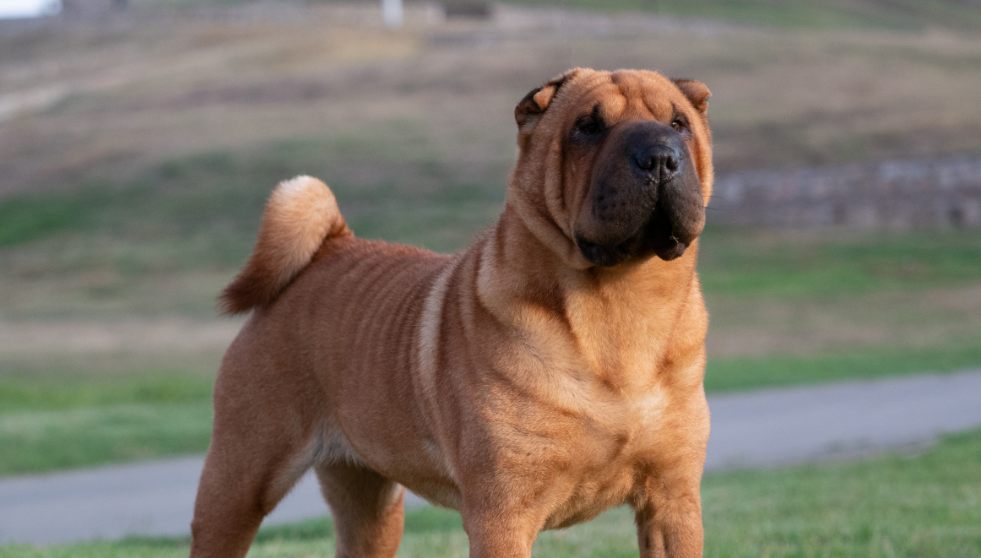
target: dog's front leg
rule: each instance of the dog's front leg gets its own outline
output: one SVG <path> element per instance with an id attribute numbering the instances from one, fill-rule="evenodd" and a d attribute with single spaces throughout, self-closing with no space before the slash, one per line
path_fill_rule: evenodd
<path id="1" fill-rule="evenodd" d="M 538 528 L 530 528 L 513 517 L 493 517 L 484 516 L 465 518 L 464 525 L 469 537 L 471 558 L 529 558 L 531 554 L 531 548 L 537 535 Z"/>
<path id="2" fill-rule="evenodd" d="M 537 521 L 531 509 L 525 509 L 502 502 L 500 497 L 502 490 L 498 490 L 496 494 L 483 498 L 477 497 L 468 499 L 473 503 L 465 504 L 461 513 L 470 544 L 470 558 L 530 558 L 532 546 L 541 528 L 541 522 Z"/>
<path id="3" fill-rule="evenodd" d="M 703 551 L 703 532 L 698 483 L 680 490 L 676 487 L 665 486 L 657 479 L 650 479 L 647 483 L 645 498 L 635 507 L 638 536 L 639 554 L 641 558 L 701 558 Z"/>

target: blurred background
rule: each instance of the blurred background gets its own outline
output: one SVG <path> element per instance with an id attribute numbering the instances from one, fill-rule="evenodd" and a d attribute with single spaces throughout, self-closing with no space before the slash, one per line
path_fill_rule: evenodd
<path id="1" fill-rule="evenodd" d="M 700 272 L 711 316 L 706 388 L 713 392 L 978 367 L 981 363 L 981 6 L 973 1 L 810 0 L 513 0 L 497 3 L 412 2 L 386 24 L 379 1 L 296 0 L 0 0 L 0 129 L 0 476 L 204 452 L 210 436 L 210 392 L 218 361 L 242 321 L 217 317 L 214 298 L 248 257 L 266 197 L 279 180 L 305 173 L 330 184 L 354 233 L 449 252 L 460 248 L 498 216 L 516 150 L 513 108 L 526 92 L 570 67 L 641 68 L 702 81 L 709 86 L 717 184 L 700 250 Z"/>

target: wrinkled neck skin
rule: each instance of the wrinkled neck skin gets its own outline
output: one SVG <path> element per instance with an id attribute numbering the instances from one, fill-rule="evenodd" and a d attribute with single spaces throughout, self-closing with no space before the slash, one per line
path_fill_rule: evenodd
<path id="1" fill-rule="evenodd" d="M 481 298 L 498 320 L 525 337 L 531 351 L 540 350 L 533 341 L 545 334 L 571 341 L 578 364 L 610 388 L 623 392 L 652 389 L 657 382 L 686 383 L 693 389 L 701 389 L 707 318 L 696 274 L 697 240 L 681 257 L 669 262 L 655 257 L 632 261 L 608 268 L 597 267 L 584 259 L 574 240 L 570 225 L 541 212 L 541 207 L 563 211 L 562 199 L 534 200 L 526 192 L 562 192 L 562 185 L 532 185 L 522 182 L 544 176 L 561 176 L 561 172 L 523 172 L 520 162 L 511 179 L 505 210 L 497 224 L 498 234 L 484 237 L 483 270 L 502 269 L 504 273 L 482 274 L 478 288 Z M 545 164 L 560 164 L 551 156 Z"/>

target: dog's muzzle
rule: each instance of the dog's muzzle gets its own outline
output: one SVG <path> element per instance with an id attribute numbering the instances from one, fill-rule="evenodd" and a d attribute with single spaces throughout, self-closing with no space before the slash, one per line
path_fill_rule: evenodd
<path id="1" fill-rule="evenodd" d="M 601 149 L 594 168 L 588 202 L 588 211 L 577 225 L 576 242 L 584 257 L 595 265 L 609 267 L 630 259 L 657 256 L 665 260 L 671 260 L 681 256 L 704 228 L 705 213 L 700 181 L 683 135 L 667 125 L 654 121 L 641 121 L 628 124 L 611 134 Z"/>

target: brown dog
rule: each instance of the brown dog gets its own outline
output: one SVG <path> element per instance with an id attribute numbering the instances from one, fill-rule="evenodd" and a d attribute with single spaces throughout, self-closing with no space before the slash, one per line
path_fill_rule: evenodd
<path id="1" fill-rule="evenodd" d="M 460 510 L 473 557 L 528 557 L 538 532 L 588 520 L 609 507 L 627 503 L 635 509 L 641 556 L 697 557 L 702 551 L 699 487 L 710 424 L 702 382 L 707 318 L 695 269 L 697 242 L 712 184 L 710 136 L 705 114 L 709 92 L 703 84 L 644 71 L 600 72 L 576 68 L 528 94 L 515 108 L 520 151 L 500 220 L 464 251 L 452 257 L 352 236 L 328 188 L 313 178 L 301 177 L 280 185 L 268 203 L 257 246 L 245 268 L 222 296 L 228 313 L 254 312 L 225 356 L 216 384 L 214 432 L 196 500 L 191 556 L 244 556 L 261 521 L 308 468 L 314 467 L 334 516 L 338 557 L 394 556 L 402 533 L 404 485 L 435 504 Z"/>

